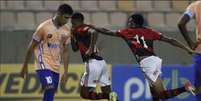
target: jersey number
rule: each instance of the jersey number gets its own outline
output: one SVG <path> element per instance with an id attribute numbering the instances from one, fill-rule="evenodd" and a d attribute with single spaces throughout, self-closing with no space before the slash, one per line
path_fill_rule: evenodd
<path id="1" fill-rule="evenodd" d="M 48 84 L 51 84 L 52 83 L 52 79 L 51 76 L 49 76 L 45 77 L 45 78 Z"/>
<path id="2" fill-rule="evenodd" d="M 136 36 L 132 38 L 136 39 L 137 43 L 141 44 L 141 46 L 142 44 L 144 48 L 148 48 L 148 44 L 147 46 L 145 39 L 144 41 L 144 36 L 139 37 L 137 34 Z"/>

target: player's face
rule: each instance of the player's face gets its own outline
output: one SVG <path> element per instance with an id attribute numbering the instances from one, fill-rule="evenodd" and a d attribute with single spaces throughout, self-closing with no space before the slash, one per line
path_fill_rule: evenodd
<path id="1" fill-rule="evenodd" d="M 71 16 L 71 15 L 66 14 L 62 14 L 60 15 L 60 19 L 59 23 L 62 25 L 66 24 L 69 20 Z"/>
<path id="2" fill-rule="evenodd" d="M 80 24 L 79 20 L 73 19 L 71 21 L 73 29 L 74 28 L 80 25 Z"/>

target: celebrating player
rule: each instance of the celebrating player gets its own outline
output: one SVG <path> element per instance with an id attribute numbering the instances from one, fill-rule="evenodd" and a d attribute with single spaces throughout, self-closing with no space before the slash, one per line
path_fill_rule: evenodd
<path id="1" fill-rule="evenodd" d="M 145 77 L 149 82 L 149 83 L 153 101 L 158 101 L 161 99 L 163 100 L 171 98 L 180 94 L 184 92 L 189 91 L 194 94 L 193 90 L 195 89 L 190 85 L 190 82 L 186 82 L 184 87 L 178 88 L 177 89 L 165 90 L 163 86 L 162 81 L 160 77 L 161 72 L 162 60 L 161 58 L 157 57 L 155 53 L 154 54 L 153 43 L 156 39 L 157 40 L 163 41 L 171 44 L 172 45 L 179 47 L 185 50 L 190 53 L 194 53 L 191 49 L 186 47 L 175 39 L 167 37 L 158 32 L 144 26 L 144 19 L 142 15 L 140 14 L 132 14 L 128 19 L 127 28 L 122 29 L 115 32 L 108 30 L 104 28 L 93 28 L 97 30 L 97 31 L 107 35 L 120 37 L 124 39 L 132 51 L 136 58 Z"/>
<path id="2" fill-rule="evenodd" d="M 70 5 L 66 4 L 61 4 L 63 5 L 60 5 L 55 16 L 52 18 L 45 21 L 39 25 L 32 37 L 32 39 L 28 47 L 28 49 L 25 58 L 21 72 L 21 76 L 26 79 L 28 72 L 28 62 L 34 50 L 35 56 L 35 63 L 36 71 L 43 89 L 44 90 L 43 101 L 53 101 L 54 99 L 55 91 L 57 90 L 59 79 L 59 70 L 61 58 L 61 54 L 59 53 L 62 53 L 62 55 L 64 63 L 64 72 L 62 76 L 62 83 L 63 83 L 67 82 L 68 64 L 69 58 L 68 45 L 70 41 L 70 27 L 66 24 L 73 13 L 73 10 Z"/>
<path id="3" fill-rule="evenodd" d="M 97 47 L 95 45 L 97 38 L 97 34 L 95 30 L 90 27 L 92 26 L 85 24 L 84 23 L 84 16 L 80 13 L 74 13 L 72 17 L 72 37 L 71 39 L 72 49 L 75 51 L 79 50 L 83 60 L 84 63 L 85 61 L 85 66 L 86 70 L 81 79 L 81 90 L 80 94 L 82 98 L 86 99 L 97 100 L 103 99 L 107 99 L 110 101 L 117 101 L 117 95 L 116 93 L 111 91 L 111 83 L 110 78 L 108 72 L 106 63 L 103 58 L 99 55 Z M 98 83 L 101 87 L 102 93 L 97 93 L 95 90 L 95 89 Z"/>

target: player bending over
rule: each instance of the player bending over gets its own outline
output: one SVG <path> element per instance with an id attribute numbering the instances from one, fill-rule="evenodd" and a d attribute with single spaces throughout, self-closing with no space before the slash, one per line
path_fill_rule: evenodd
<path id="1" fill-rule="evenodd" d="M 90 25 L 84 24 L 84 16 L 80 13 L 74 13 L 71 20 L 72 22 L 72 37 L 71 39 L 72 49 L 75 51 L 79 50 L 82 57 L 83 61 L 85 64 L 85 69 L 86 69 L 81 79 L 81 89 L 80 96 L 85 99 L 96 100 L 104 99 L 108 99 L 110 101 L 117 101 L 117 94 L 111 90 L 111 83 L 110 78 L 108 72 L 107 66 L 105 61 L 100 55 L 96 46 L 97 34 L 95 30 L 90 27 Z M 95 90 L 97 84 L 100 84 L 102 92 L 103 93 L 97 93 Z"/>

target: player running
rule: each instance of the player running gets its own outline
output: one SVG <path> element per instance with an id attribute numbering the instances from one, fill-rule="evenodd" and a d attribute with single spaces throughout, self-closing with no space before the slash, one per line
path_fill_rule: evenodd
<path id="1" fill-rule="evenodd" d="M 195 86 L 200 88 L 197 89 L 197 93 L 201 92 L 201 1 L 196 1 L 194 2 L 189 5 L 184 13 L 180 19 L 178 23 L 178 27 L 183 36 L 190 47 L 197 52 L 193 57 L 195 70 L 195 78 L 196 76 L 195 82 Z M 187 30 L 186 25 L 191 19 L 195 19 L 196 31 L 196 39 L 197 40 L 193 41 L 192 40 L 189 36 L 189 34 Z M 198 94 L 197 97 L 199 99 L 201 98 L 201 94 Z"/>
<path id="2" fill-rule="evenodd" d="M 43 91 L 44 89 L 43 101 L 52 101 L 54 100 L 54 96 L 58 86 L 59 78 L 59 70 L 61 58 L 61 54 L 62 55 L 64 63 L 64 72 L 61 79 L 62 83 L 63 83 L 67 82 L 68 66 L 69 56 L 68 47 L 70 40 L 70 36 L 71 31 L 69 26 L 67 25 L 66 24 L 73 13 L 73 10 L 70 5 L 66 4 L 61 4 L 63 5 L 60 5 L 55 16 L 52 18 L 45 21 L 39 25 L 32 37 L 32 39 L 28 47 L 28 49 L 25 58 L 21 72 L 21 76 L 26 79 L 28 72 L 28 62 L 34 50 L 35 56 L 35 64 L 37 75 L 42 85 Z"/>
<path id="3" fill-rule="evenodd" d="M 84 24 L 84 16 L 80 13 L 74 13 L 71 20 L 72 22 L 72 37 L 71 39 L 72 49 L 75 51 L 79 50 L 86 68 L 85 72 L 82 77 L 81 80 L 81 87 L 80 96 L 85 99 L 96 100 L 104 99 L 108 99 L 110 101 L 117 101 L 117 94 L 111 90 L 111 83 L 107 68 L 107 66 L 105 60 L 99 55 L 97 47 L 95 46 L 97 38 L 97 34 L 95 30 L 90 27 L 90 25 Z M 102 92 L 103 93 L 98 93 L 95 91 L 97 84 L 100 84 Z"/>
<path id="4" fill-rule="evenodd" d="M 123 38 L 126 42 L 132 51 L 138 62 L 143 73 L 144 73 L 145 77 L 149 82 L 150 89 L 152 96 L 153 101 L 156 101 L 168 99 L 178 95 L 184 92 L 189 91 L 194 94 L 193 90 L 195 89 L 190 85 L 190 82 L 186 82 L 183 87 L 175 89 L 167 90 L 163 87 L 162 81 L 160 77 L 161 73 L 162 59 L 160 58 L 154 53 L 153 44 L 154 41 L 157 40 L 163 41 L 169 43 L 174 46 L 179 47 L 185 50 L 190 53 L 193 53 L 193 51 L 182 44 L 176 40 L 165 36 L 158 32 L 144 26 L 144 19 L 142 15 L 140 14 L 134 14 L 129 17 L 127 26 L 129 27 L 119 30 L 116 32 L 111 31 L 104 28 L 95 28 L 97 31 L 107 35 L 119 37 Z"/>

